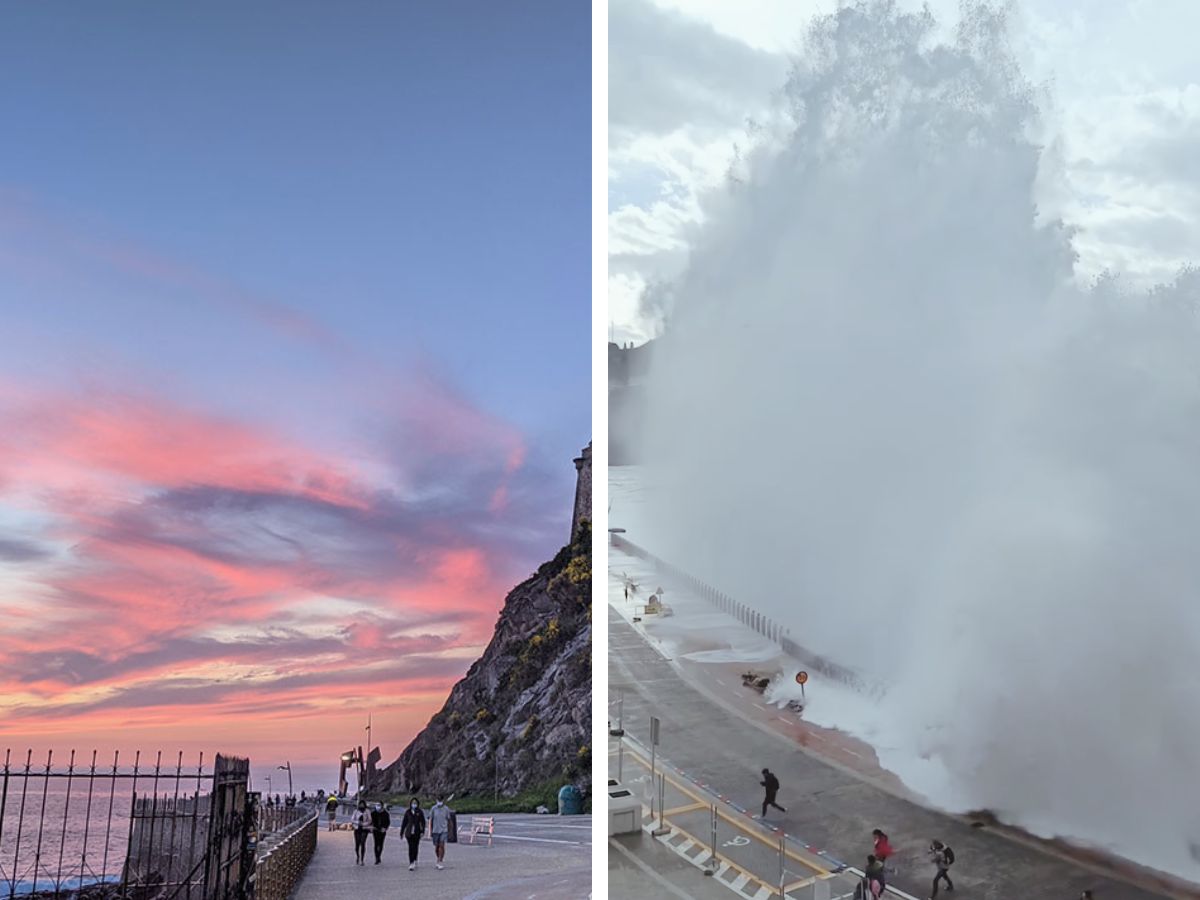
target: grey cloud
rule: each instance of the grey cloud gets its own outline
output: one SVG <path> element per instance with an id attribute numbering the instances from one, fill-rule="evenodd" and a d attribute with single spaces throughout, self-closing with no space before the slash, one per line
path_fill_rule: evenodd
<path id="1" fill-rule="evenodd" d="M 721 35 L 708 25 L 676 12 L 662 10 L 646 0 L 613 0 L 609 6 L 609 82 L 610 128 L 615 132 L 667 133 L 683 126 L 718 129 L 737 127 L 764 106 L 771 93 L 782 86 L 787 70 L 787 59 L 781 55 L 768 53 Z"/>
<path id="2" fill-rule="evenodd" d="M 35 542 L 20 539 L 0 538 L 0 562 L 30 562 L 49 557 L 51 553 L 48 549 Z"/>
<path id="3" fill-rule="evenodd" d="M 226 641 L 196 637 L 182 637 L 151 641 L 149 646 L 115 656 L 72 650 L 55 650 L 27 653 L 11 664 L 0 668 L 0 675 L 19 683 L 36 684 L 50 681 L 62 684 L 77 685 L 103 683 L 129 675 L 170 666 L 184 667 L 210 661 L 252 662 L 265 666 L 284 664 L 294 659 L 331 654 L 342 656 L 354 655 L 358 662 L 391 659 L 399 655 L 434 652 L 453 644 L 452 640 L 438 635 L 401 636 L 394 633 L 408 625 L 404 621 L 375 614 L 365 618 L 362 624 L 381 625 L 392 635 L 384 646 L 369 652 L 348 645 L 357 625 L 352 623 L 336 635 L 314 638 L 284 628 L 271 634 L 240 640 Z M 461 617 L 441 617 L 441 622 Z"/>

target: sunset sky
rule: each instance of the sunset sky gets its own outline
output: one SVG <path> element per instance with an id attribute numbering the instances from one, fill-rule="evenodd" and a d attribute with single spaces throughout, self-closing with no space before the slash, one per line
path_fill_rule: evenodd
<path id="1" fill-rule="evenodd" d="M 589 438 L 590 13 L 586 4 L 547 1 L 514 5 L 314 3 L 9 6 L 0 31 L 0 314 L 0 747 L 131 749 L 230 752 L 322 769 L 361 740 L 368 711 L 387 762 L 396 756 L 486 644 L 505 593 L 564 543 L 569 531 L 575 456 Z"/>

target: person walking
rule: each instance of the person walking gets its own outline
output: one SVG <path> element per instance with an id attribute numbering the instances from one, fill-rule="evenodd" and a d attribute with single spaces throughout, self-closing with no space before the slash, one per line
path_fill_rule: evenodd
<path id="1" fill-rule="evenodd" d="M 777 777 L 766 768 L 762 768 L 763 781 L 759 783 L 765 788 L 765 795 L 762 806 L 762 818 L 766 817 L 768 806 L 775 808 L 782 812 L 786 812 L 786 809 L 776 803 L 776 797 L 780 785 Z"/>
<path id="2" fill-rule="evenodd" d="M 436 868 L 440 870 L 444 868 L 445 845 L 450 822 L 450 809 L 444 802 L 443 795 L 439 794 L 429 814 L 429 825 L 432 841 L 434 845 L 437 860 Z"/>
<path id="3" fill-rule="evenodd" d="M 367 837 L 372 831 L 371 816 L 367 809 L 366 800 L 360 800 L 357 809 L 350 820 L 354 833 L 356 864 L 365 866 L 365 858 Z"/>
<path id="4" fill-rule="evenodd" d="M 931 845 L 930 850 L 932 860 L 936 868 L 936 873 L 933 880 L 930 900 L 937 897 L 939 888 L 939 882 L 945 880 L 947 892 L 952 892 L 954 887 L 948 873 L 955 860 L 954 851 L 939 840 L 934 840 Z"/>
<path id="5" fill-rule="evenodd" d="M 375 808 L 371 814 L 371 820 L 374 844 L 375 865 L 381 864 L 382 852 L 387 833 L 391 823 L 389 813 L 382 803 L 376 803 Z"/>
<path id="6" fill-rule="evenodd" d="M 409 850 L 409 871 L 415 870 L 418 858 L 420 841 L 426 827 L 426 820 L 417 798 L 413 797 L 410 802 L 409 807 L 405 812 L 401 825 L 401 836 L 407 839 Z"/>
<path id="7" fill-rule="evenodd" d="M 328 826 L 327 830 L 331 832 L 335 830 L 335 823 L 339 804 L 336 795 L 331 794 L 326 802 L 326 806 Z"/>
<path id="8" fill-rule="evenodd" d="M 872 854 L 867 856 L 867 863 L 865 869 L 863 900 L 877 900 L 883 895 L 885 888 L 885 877 L 883 864 L 877 857 Z"/>

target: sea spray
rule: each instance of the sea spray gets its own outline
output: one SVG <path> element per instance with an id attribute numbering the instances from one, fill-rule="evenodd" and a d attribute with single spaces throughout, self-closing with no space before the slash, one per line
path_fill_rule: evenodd
<path id="1" fill-rule="evenodd" d="M 889 685 L 871 720 L 842 723 L 889 748 L 886 761 L 947 809 L 987 808 L 1035 832 L 1096 844 L 1184 877 L 1200 881 L 1200 813 L 1187 789 L 1200 757 L 1200 552 L 1200 340 L 1196 312 L 1200 286 L 1194 272 L 1146 294 L 1123 289 L 1119 277 L 1077 288 L 1070 228 L 1038 212 L 1038 181 L 1047 177 L 1035 91 L 1014 62 L 1005 11 L 967 3 L 953 37 L 940 39 L 932 16 L 881 1 L 854 3 L 815 21 L 783 93 L 779 115 L 741 159 L 735 180 L 709 199 L 686 269 L 673 285 L 674 308 L 656 361 L 645 450 L 653 483 L 639 516 L 657 552 L 787 624 L 804 644 Z"/>

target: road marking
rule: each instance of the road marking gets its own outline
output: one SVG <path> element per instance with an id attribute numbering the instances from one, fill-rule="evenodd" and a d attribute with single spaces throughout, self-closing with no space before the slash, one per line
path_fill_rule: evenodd
<path id="1" fill-rule="evenodd" d="M 675 896 L 687 900 L 692 900 L 691 896 L 663 878 L 650 866 L 638 858 L 630 851 L 610 837 L 609 842 L 610 849 L 615 849 L 663 888 Z"/>
<path id="2" fill-rule="evenodd" d="M 711 808 L 709 803 L 697 802 L 680 807 L 670 808 L 665 811 L 664 815 L 668 816 L 677 815 L 698 810 Z"/>
<path id="3" fill-rule="evenodd" d="M 497 833 L 492 836 L 497 839 L 502 839 L 533 842 L 538 842 L 558 844 L 566 844 L 578 846 L 590 846 L 591 842 L 556 839 L 541 838 L 501 834 Z"/>
<path id="4" fill-rule="evenodd" d="M 720 877 L 728 870 L 733 870 L 760 885 L 768 885 L 765 881 L 740 865 L 730 860 L 722 858 L 722 867 L 717 870 L 716 877 Z M 697 843 L 701 842 L 686 831 L 673 826 L 677 834 L 683 835 Z M 677 849 L 669 842 L 673 835 L 666 840 L 658 840 L 672 849 Z M 685 859 L 691 859 L 683 854 L 679 854 Z M 644 826 L 644 830 L 648 832 L 650 828 Z M 731 886 L 727 881 L 726 886 Z"/>
<path id="5" fill-rule="evenodd" d="M 717 815 L 727 822 L 773 850 L 777 849 L 778 845 L 756 830 L 746 828 L 744 821 L 724 811 L 721 807 L 717 805 Z M 712 803 L 694 792 L 687 786 L 664 771 L 667 781 L 682 793 L 705 806 L 712 807 Z M 792 849 L 787 848 L 785 852 L 788 857 L 820 875 L 829 875 L 829 870 L 810 861 Z M 640 752 L 630 747 L 630 757 L 648 769 L 648 764 Z M 639 780 L 644 782 L 647 776 L 641 776 Z"/>

